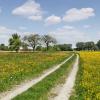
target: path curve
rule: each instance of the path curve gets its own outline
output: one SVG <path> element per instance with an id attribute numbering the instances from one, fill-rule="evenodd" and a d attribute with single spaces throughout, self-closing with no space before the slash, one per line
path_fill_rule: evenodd
<path id="1" fill-rule="evenodd" d="M 60 90 L 57 95 L 53 98 L 51 99 L 54 100 L 69 100 L 69 96 L 70 97 L 74 86 L 77 73 L 78 69 L 79 60 L 79 56 L 78 54 L 74 65 L 73 66 L 73 67 L 70 73 L 65 82 L 62 86 L 61 88 L 60 86 Z"/>
<path id="2" fill-rule="evenodd" d="M 27 82 L 20 85 L 15 88 L 14 88 L 11 90 L 4 93 L 0 94 L 0 100 L 10 100 L 17 96 L 18 95 L 26 91 L 31 87 L 41 81 L 46 77 L 58 69 L 65 63 L 71 59 L 74 55 L 73 53 L 72 55 L 61 63 L 56 66 L 54 66 L 54 67 L 47 70 L 43 72 L 40 76 L 33 79 Z"/>

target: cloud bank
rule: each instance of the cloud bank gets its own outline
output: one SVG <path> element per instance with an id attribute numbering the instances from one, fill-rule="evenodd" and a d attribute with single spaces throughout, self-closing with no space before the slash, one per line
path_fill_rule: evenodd
<path id="1" fill-rule="evenodd" d="M 87 19 L 91 17 L 95 16 L 94 9 L 92 8 L 83 8 L 79 9 L 75 8 L 71 8 L 73 9 L 69 9 L 68 12 L 67 10 L 64 16 L 63 17 L 63 21 L 67 22 L 71 22 L 83 20 Z"/>
<path id="2" fill-rule="evenodd" d="M 25 17 L 34 21 L 41 20 L 42 18 L 42 12 L 43 14 L 42 9 L 39 3 L 37 3 L 33 0 L 27 0 L 27 2 L 26 2 L 22 5 L 14 9 L 12 12 L 13 15 L 16 15 Z"/>

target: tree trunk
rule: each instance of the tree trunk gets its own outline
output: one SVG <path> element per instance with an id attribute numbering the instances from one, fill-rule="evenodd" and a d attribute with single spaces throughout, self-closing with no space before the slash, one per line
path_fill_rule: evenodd
<path id="1" fill-rule="evenodd" d="M 49 49 L 49 43 L 46 44 L 47 48 L 47 52 Z"/>
<path id="2" fill-rule="evenodd" d="M 35 51 L 35 45 L 31 48 L 33 48 L 33 51 Z"/>

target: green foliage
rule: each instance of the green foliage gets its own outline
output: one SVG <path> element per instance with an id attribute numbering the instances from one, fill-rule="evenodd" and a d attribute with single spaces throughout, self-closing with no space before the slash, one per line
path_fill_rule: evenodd
<path id="1" fill-rule="evenodd" d="M 36 51 L 42 51 L 42 46 L 37 46 L 36 49 Z"/>
<path id="2" fill-rule="evenodd" d="M 28 48 L 28 44 L 24 42 L 21 42 L 21 46 L 23 51 L 28 51 L 29 49 Z"/>
<path id="3" fill-rule="evenodd" d="M 9 40 L 9 49 L 13 51 L 15 50 L 17 53 L 20 48 L 21 44 L 20 36 L 16 33 L 17 34 L 13 34 L 11 38 Z"/>
<path id="4" fill-rule="evenodd" d="M 83 42 L 79 42 L 76 44 L 77 50 L 81 51 L 79 50 L 84 50 L 85 48 L 85 43 Z"/>
<path id="5" fill-rule="evenodd" d="M 99 40 L 96 45 L 97 45 L 97 46 L 99 49 L 100 51 L 100 40 Z"/>
<path id="6" fill-rule="evenodd" d="M 57 43 L 56 39 L 49 35 L 44 35 L 42 38 L 42 40 L 45 44 L 48 51 L 49 49 L 50 44 L 56 44 Z"/>
<path id="7" fill-rule="evenodd" d="M 23 38 L 25 44 L 26 44 L 32 48 L 33 50 L 33 52 L 36 48 L 40 43 L 39 44 L 40 40 L 40 36 L 37 34 L 32 34 L 28 36 L 24 36 L 24 40 Z"/>
<path id="8" fill-rule="evenodd" d="M 78 42 L 76 45 L 77 48 L 75 49 L 79 51 L 82 50 L 95 50 L 93 51 L 98 50 L 98 47 L 94 42 L 90 41 L 88 42 Z"/>
<path id="9" fill-rule="evenodd" d="M 6 47 L 5 44 L 0 44 L 0 50 L 7 51 L 9 50 L 7 45 Z"/>
<path id="10" fill-rule="evenodd" d="M 60 50 L 63 51 L 72 51 L 72 45 L 70 44 L 59 44 L 61 45 L 57 45 Z"/>

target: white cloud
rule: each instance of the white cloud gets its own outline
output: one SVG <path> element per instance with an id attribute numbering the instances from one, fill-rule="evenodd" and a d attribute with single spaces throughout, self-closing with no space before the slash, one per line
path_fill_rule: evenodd
<path id="1" fill-rule="evenodd" d="M 61 22 L 61 18 L 57 16 L 53 15 L 52 15 L 48 17 L 47 17 L 45 21 L 45 24 L 48 25 L 57 24 Z"/>
<path id="2" fill-rule="evenodd" d="M 81 31 L 72 26 L 63 26 L 63 27 L 56 30 L 57 31 L 50 32 L 51 34 L 49 35 L 51 35 L 57 39 L 58 43 L 69 43 L 73 44 L 74 48 L 75 46 L 75 44 L 80 41 L 86 41 L 90 40 L 90 38 L 87 33 Z"/>
<path id="3" fill-rule="evenodd" d="M 26 2 L 22 5 L 16 8 L 12 11 L 12 14 L 15 15 L 23 16 L 29 19 L 33 20 L 33 21 L 42 19 L 42 14 L 43 14 L 40 4 L 35 2 L 34 0 L 27 0 L 27 2 Z"/>
<path id="4" fill-rule="evenodd" d="M 83 8 L 79 9 L 75 8 L 71 8 L 73 9 L 68 10 L 65 15 L 64 14 L 63 20 L 67 22 L 80 21 L 80 20 L 89 19 L 87 18 L 91 17 L 95 16 L 94 9 L 92 8 Z"/>
<path id="5" fill-rule="evenodd" d="M 4 26 L 0 26 L 0 34 L 5 34 L 16 33 L 17 31 L 18 30 L 11 29 Z"/>
<path id="6" fill-rule="evenodd" d="M 27 28 L 23 26 L 21 26 L 17 29 L 14 29 L 3 26 L 0 26 L 0 37 L 4 36 L 2 37 L 6 36 L 10 36 L 15 33 L 17 33 L 21 36 L 29 34 L 33 34 L 35 32 L 32 32 L 26 31 Z"/>
<path id="7" fill-rule="evenodd" d="M 63 26 L 63 29 L 71 30 L 75 29 L 75 27 L 66 25 L 67 26 Z"/>
<path id="8" fill-rule="evenodd" d="M 0 26 L 0 43 L 3 43 L 8 44 L 8 39 L 10 38 L 11 34 L 19 32 L 17 30 L 11 29 L 4 26 Z"/>
<path id="9" fill-rule="evenodd" d="M 8 37 L 15 33 L 17 33 L 21 36 L 27 35 L 28 34 L 32 34 L 34 32 L 30 32 L 26 31 L 26 27 L 23 26 L 19 27 L 18 31 L 17 29 L 15 29 L 9 28 L 4 26 L 0 26 L 0 37 L 3 36 L 3 37 L 6 36 Z"/>
<path id="10" fill-rule="evenodd" d="M 22 26 L 18 28 L 21 30 L 12 29 L 4 26 L 0 26 L 0 43 L 3 43 L 8 44 L 8 41 L 12 34 L 17 33 L 22 37 L 25 35 L 30 34 L 34 33 L 32 32 L 28 32 L 24 30 L 27 28 Z"/>

